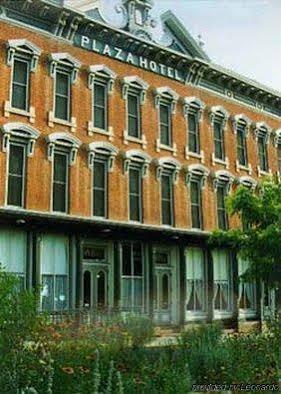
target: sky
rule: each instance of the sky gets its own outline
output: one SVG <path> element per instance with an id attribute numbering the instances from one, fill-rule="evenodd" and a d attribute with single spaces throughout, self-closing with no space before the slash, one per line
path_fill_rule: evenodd
<path id="1" fill-rule="evenodd" d="M 160 14 L 169 9 L 181 20 L 186 28 L 195 38 L 200 34 L 205 44 L 203 48 L 214 63 L 226 67 L 275 89 L 281 91 L 281 0 L 154 0 L 155 5 L 151 14 L 159 21 Z M 106 14 L 112 9 L 113 5 L 120 3 L 120 0 L 103 0 Z"/>

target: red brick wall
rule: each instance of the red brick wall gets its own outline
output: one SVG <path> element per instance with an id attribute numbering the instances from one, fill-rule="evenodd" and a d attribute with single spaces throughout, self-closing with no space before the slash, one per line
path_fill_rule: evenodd
<path id="1" fill-rule="evenodd" d="M 36 119 L 33 125 L 41 134 L 36 143 L 34 158 L 28 158 L 26 208 L 35 210 L 50 211 L 51 162 L 47 161 L 45 136 L 56 131 L 70 131 L 69 127 L 55 124 L 54 128 L 48 127 L 48 112 L 53 109 L 53 80 L 49 74 L 48 54 L 58 52 L 67 52 L 83 63 L 76 84 L 72 86 L 72 114 L 77 120 L 77 130 L 74 135 L 85 144 L 99 140 L 108 141 L 108 137 L 96 134 L 88 136 L 87 124 L 91 117 L 91 91 L 87 88 L 88 66 L 95 64 L 106 64 L 118 75 L 113 94 L 109 99 L 109 123 L 114 129 L 113 145 L 122 150 L 143 148 L 137 143 L 123 144 L 123 132 L 125 128 L 125 103 L 121 95 L 121 81 L 124 76 L 137 75 L 146 81 L 150 86 L 145 103 L 142 108 L 142 132 L 146 136 L 148 143 L 146 152 L 153 158 L 172 155 L 165 150 L 157 154 L 155 147 L 158 136 L 157 109 L 155 108 L 153 91 L 155 87 L 168 86 L 175 90 L 182 98 L 186 96 L 197 96 L 208 106 L 221 105 L 232 115 L 243 113 L 254 122 L 265 121 L 273 128 L 280 128 L 280 121 L 266 114 L 258 113 L 243 105 L 226 100 L 206 91 L 180 83 L 107 57 L 72 46 L 68 43 L 34 31 L 1 23 L 0 38 L 0 101 L 2 109 L 0 111 L 0 125 L 11 122 L 29 122 L 27 117 L 11 114 L 8 118 L 4 117 L 4 101 L 9 100 L 9 92 L 11 68 L 6 65 L 6 43 L 7 39 L 25 38 L 37 45 L 42 50 L 37 71 L 31 74 L 31 104 L 36 110 Z M 70 168 L 70 213 L 74 215 L 91 216 L 91 174 L 87 164 L 87 153 L 83 145 L 79 150 L 76 164 Z M 109 174 L 109 218 L 115 220 L 128 220 L 128 183 L 127 176 L 123 174 L 122 158 L 117 157 L 113 172 Z M 160 189 L 155 177 L 155 167 L 151 164 L 148 177 L 143 180 L 144 222 L 148 224 L 160 224 Z M 189 194 L 184 182 L 184 175 L 182 170 L 174 190 L 175 204 L 175 223 L 177 227 L 188 228 L 191 224 Z M 173 118 L 173 140 L 177 145 L 178 153 L 176 158 L 183 165 L 201 162 L 197 159 L 185 160 L 186 124 L 183 114 L 183 105 L 179 100 L 176 113 Z M 200 125 L 201 148 L 205 155 L 205 166 L 212 170 L 225 169 L 222 165 L 212 165 L 211 158 L 213 151 L 212 132 L 207 110 L 205 110 Z M 216 227 L 215 195 L 210 178 L 203 192 L 204 229 L 210 230 Z M 230 161 L 229 171 L 237 177 L 249 174 L 243 171 L 236 173 L 236 140 L 231 122 L 228 120 L 226 134 L 226 154 Z M 252 177 L 257 178 L 257 149 L 252 130 L 248 137 L 248 157 L 253 169 Z M 0 205 L 4 205 L 6 167 L 6 154 L 0 151 Z M 273 173 L 277 171 L 277 154 L 271 140 L 269 146 L 269 165 Z"/>

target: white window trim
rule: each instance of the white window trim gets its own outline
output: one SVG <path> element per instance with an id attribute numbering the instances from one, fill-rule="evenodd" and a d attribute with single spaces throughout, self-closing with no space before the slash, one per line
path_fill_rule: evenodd
<path id="1" fill-rule="evenodd" d="M 141 145 L 143 149 L 147 149 L 147 140 L 145 135 L 142 129 L 142 121 L 140 114 L 139 117 L 140 138 L 129 136 L 128 131 L 128 95 L 132 89 L 139 92 L 139 100 L 140 106 L 144 105 L 146 98 L 146 93 L 149 87 L 147 83 L 137 76 L 128 76 L 123 78 L 122 83 L 122 97 L 125 101 L 125 112 L 126 122 L 125 129 L 123 132 L 123 142 L 126 146 L 131 142 L 137 143 Z"/>
<path id="2" fill-rule="evenodd" d="M 185 309 L 185 322 L 202 321 L 203 321 L 207 320 L 208 314 L 208 282 L 207 269 L 206 258 L 206 254 L 203 249 L 196 247 L 189 247 L 184 250 L 185 259 L 185 265 L 187 268 L 187 261 L 188 253 L 190 249 L 197 249 L 201 251 L 202 251 L 203 257 L 204 280 L 204 293 L 205 311 L 189 311 Z M 186 298 L 185 300 L 185 308 L 186 306 Z M 186 283 L 186 279 L 185 277 L 185 281 Z"/>
<path id="3" fill-rule="evenodd" d="M 245 132 L 247 155 L 248 156 L 248 152 L 247 139 L 252 123 L 252 122 L 245 114 L 241 113 L 231 117 L 233 127 L 233 131 L 236 136 L 239 125 L 241 125 L 245 127 Z M 248 172 L 249 175 L 252 175 L 252 166 L 248 161 L 247 165 L 248 166 L 241 165 L 238 160 L 237 158 L 236 161 L 236 170 L 239 174 L 241 170 L 244 171 Z M 248 159 L 248 157 L 247 156 L 247 161 Z"/>
<path id="4" fill-rule="evenodd" d="M 219 105 L 218 106 L 214 106 L 210 108 L 209 112 L 209 116 L 211 125 L 213 140 L 213 144 L 214 142 L 214 124 L 216 119 L 219 119 L 222 123 L 222 129 L 224 133 L 227 131 L 227 122 L 229 118 L 230 114 L 229 116 L 228 110 L 227 112 L 224 107 L 223 107 Z M 227 169 L 229 169 L 229 159 L 226 153 L 225 140 L 225 135 L 224 137 L 224 138 L 225 160 L 222 160 L 215 157 L 215 153 L 213 150 L 211 158 L 212 160 L 212 165 L 214 166 L 217 164 L 222 165 Z"/>
<path id="5" fill-rule="evenodd" d="M 109 125 L 109 106 L 107 102 L 106 112 L 107 120 L 106 129 L 101 129 L 94 126 L 94 113 L 93 109 L 94 105 L 94 86 L 95 82 L 100 82 L 104 84 L 107 88 L 107 100 L 113 94 L 115 79 L 116 81 L 117 74 L 110 69 L 110 68 L 105 65 L 101 64 L 102 65 L 91 65 L 89 68 L 88 83 L 88 87 L 91 91 L 91 97 L 92 101 L 91 110 L 91 119 L 88 123 L 88 135 L 93 136 L 95 133 L 109 136 L 109 141 L 113 140 L 114 133 L 113 126 Z"/>
<path id="6" fill-rule="evenodd" d="M 258 139 L 259 137 L 263 137 L 266 145 L 267 145 L 267 151 L 268 171 L 261 170 L 259 163 L 257 166 L 257 169 L 258 177 L 272 175 L 272 172 L 269 166 L 269 156 L 268 147 L 272 130 L 272 129 L 267 123 L 263 122 L 258 122 L 254 124 L 253 125 L 253 132 L 255 137 L 256 143 L 256 147 L 258 159 L 258 164 L 259 162 L 259 158 Z"/>
<path id="7" fill-rule="evenodd" d="M 38 63 L 39 58 L 41 54 L 41 50 L 35 45 L 31 42 L 25 39 L 13 39 L 7 41 L 6 45 L 7 49 L 7 65 L 11 68 L 11 72 L 9 94 L 9 100 L 4 102 L 4 117 L 9 117 L 11 113 L 19 115 L 28 117 L 30 122 L 31 123 L 35 123 L 35 107 L 30 105 L 32 91 L 30 87 L 30 73 L 36 71 Z M 27 99 L 28 109 L 24 110 L 12 107 L 12 92 L 13 78 L 14 62 L 17 57 L 21 60 L 28 62 L 28 71 L 29 75 L 28 82 L 28 101 Z"/>
<path id="8" fill-rule="evenodd" d="M 158 182 L 159 180 L 160 182 L 163 171 L 168 172 L 170 172 L 173 176 L 173 184 L 176 184 L 178 180 L 178 175 L 181 168 L 182 167 L 179 161 L 171 157 L 163 157 L 159 159 L 154 159 L 154 162 L 156 166 L 156 178 Z"/>
<path id="9" fill-rule="evenodd" d="M 256 188 L 258 184 L 258 182 L 254 179 L 251 177 L 247 176 L 243 176 L 238 179 L 239 185 L 242 185 L 249 188 L 254 191 Z"/>
<path id="10" fill-rule="evenodd" d="M 8 123 L 2 126 L 1 130 L 3 135 L 2 144 L 2 151 L 7 154 L 6 165 L 5 195 L 5 206 L 7 206 L 8 196 L 8 185 L 9 163 L 9 153 L 10 141 L 18 142 L 22 145 L 25 145 L 25 153 L 27 157 L 31 157 L 34 155 L 35 143 L 38 138 L 40 134 L 37 130 L 27 124 L 15 122 L 13 123 Z M 26 167 L 26 158 L 24 164 Z"/>
<path id="11" fill-rule="evenodd" d="M 67 53 L 54 53 L 50 55 L 50 76 L 54 79 L 53 86 L 53 108 L 48 114 L 48 127 L 54 127 L 54 124 L 58 124 L 63 125 L 70 127 L 71 132 L 75 132 L 77 128 L 76 118 L 72 116 L 69 117 L 70 120 L 66 120 L 60 119 L 55 117 L 55 99 L 56 91 L 55 93 L 56 83 L 56 73 L 57 71 L 61 72 L 65 71 L 66 68 L 70 70 L 69 74 L 70 78 L 70 85 L 75 84 L 77 79 L 78 71 L 81 67 L 81 63 L 76 59 Z M 72 93 L 70 89 L 69 95 L 70 103 L 70 108 L 72 105 L 72 99 L 71 101 Z M 69 110 L 71 115 L 71 107 Z"/>
<path id="12" fill-rule="evenodd" d="M 171 128 L 170 132 L 171 138 L 171 146 L 167 145 L 161 143 L 161 138 L 160 133 L 161 135 L 160 124 L 160 106 L 162 103 L 170 105 L 170 112 L 171 116 L 175 115 L 177 103 L 179 99 L 179 96 L 174 90 L 167 86 L 162 87 L 154 89 L 155 102 L 155 106 L 158 111 L 158 137 L 156 140 L 156 151 L 159 152 L 162 150 L 172 152 L 173 156 L 177 157 L 177 145 L 173 142 L 172 117 L 171 120 Z"/>
<path id="13" fill-rule="evenodd" d="M 200 99 L 194 96 L 190 97 L 185 97 L 184 100 L 184 108 L 183 106 L 185 121 L 186 119 L 186 137 L 187 135 L 185 150 L 185 156 L 187 160 L 191 157 L 191 158 L 195 158 L 200 160 L 203 165 L 205 161 L 205 157 L 204 152 L 201 148 L 200 129 L 200 124 L 202 123 L 203 117 L 203 112 L 206 106 Z M 189 151 L 189 143 L 188 138 L 189 134 L 188 115 L 190 114 L 194 114 L 197 113 L 198 115 L 198 126 L 199 130 L 198 131 L 199 137 L 200 153 Z"/>

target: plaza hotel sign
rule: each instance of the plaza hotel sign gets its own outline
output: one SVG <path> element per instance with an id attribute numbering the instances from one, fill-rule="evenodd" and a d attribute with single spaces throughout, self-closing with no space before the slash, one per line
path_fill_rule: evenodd
<path id="1" fill-rule="evenodd" d="M 83 35 L 76 35 L 74 38 L 74 44 L 85 49 L 107 56 L 132 65 L 158 74 L 175 80 L 180 82 L 185 83 L 187 76 L 183 71 L 173 68 L 149 59 L 145 57 L 134 54 L 116 46 L 112 46 L 95 39 L 92 39 L 87 36 Z"/>

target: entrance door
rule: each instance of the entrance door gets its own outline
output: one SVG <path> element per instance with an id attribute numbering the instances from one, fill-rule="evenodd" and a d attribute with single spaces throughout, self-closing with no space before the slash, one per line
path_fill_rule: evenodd
<path id="1" fill-rule="evenodd" d="M 95 266 L 85 267 L 83 273 L 83 306 L 86 308 L 98 310 L 103 310 L 107 308 L 108 304 L 108 272 L 106 267 L 97 265 Z"/>
<path id="2" fill-rule="evenodd" d="M 170 259 L 169 252 L 159 252 L 157 251 L 154 255 L 154 319 L 157 324 L 163 324 L 171 322 L 171 299 L 172 273 L 170 263 Z"/>

